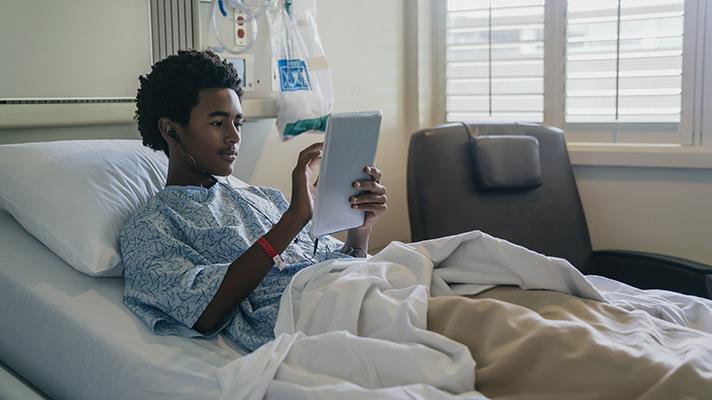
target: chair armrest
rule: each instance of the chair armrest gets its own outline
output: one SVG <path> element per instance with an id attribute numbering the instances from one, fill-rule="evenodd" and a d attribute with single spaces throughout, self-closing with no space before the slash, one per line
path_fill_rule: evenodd
<path id="1" fill-rule="evenodd" d="M 623 282 L 642 289 L 663 289 L 712 299 L 712 266 L 697 262 L 676 257 L 645 252 L 620 250 L 593 251 L 594 264 L 598 274 Z"/>

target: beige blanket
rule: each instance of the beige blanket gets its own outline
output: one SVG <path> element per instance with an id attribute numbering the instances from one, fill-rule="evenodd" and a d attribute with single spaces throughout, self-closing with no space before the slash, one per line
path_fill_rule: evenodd
<path id="1" fill-rule="evenodd" d="M 628 312 L 607 304 L 550 291 L 524 290 L 512 287 L 497 287 L 471 298 L 461 297 L 437 297 L 429 299 L 428 328 L 468 346 L 476 363 L 476 389 L 492 399 L 501 399 L 712 399 L 712 335 L 660 320 L 640 311 Z"/>

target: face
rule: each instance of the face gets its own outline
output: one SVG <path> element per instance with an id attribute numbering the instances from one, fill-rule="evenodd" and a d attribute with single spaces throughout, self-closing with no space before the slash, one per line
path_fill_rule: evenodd
<path id="1" fill-rule="evenodd" d="M 191 111 L 189 124 L 184 127 L 180 126 L 176 129 L 180 137 L 182 145 L 186 152 L 195 159 L 195 163 L 183 152 L 179 144 L 177 149 L 180 155 L 184 156 L 187 168 L 196 171 L 201 169 L 212 175 L 219 176 L 226 176 L 232 174 L 240 142 L 240 131 L 244 117 L 239 98 L 233 89 L 203 89 L 199 92 L 198 103 Z"/>

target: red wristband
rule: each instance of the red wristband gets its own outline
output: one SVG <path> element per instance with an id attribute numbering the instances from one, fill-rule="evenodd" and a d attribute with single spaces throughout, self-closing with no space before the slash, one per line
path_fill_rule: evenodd
<path id="1" fill-rule="evenodd" d="M 263 237 L 261 237 L 256 241 L 269 257 L 273 260 L 275 265 L 277 266 L 279 270 L 283 270 L 285 268 L 286 264 L 280 255 L 268 241 Z"/>

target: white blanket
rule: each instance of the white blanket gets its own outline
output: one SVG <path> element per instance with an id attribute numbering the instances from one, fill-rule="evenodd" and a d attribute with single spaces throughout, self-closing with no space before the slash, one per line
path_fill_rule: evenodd
<path id="1" fill-rule="evenodd" d="M 544 256 L 508 242 L 475 231 L 460 235 L 407 245 L 394 241 L 380 253 L 366 260 L 330 260 L 306 269 L 297 274 L 283 296 L 275 331 L 276 339 L 249 355 L 221 368 L 220 379 L 224 399 L 300 398 L 319 399 L 405 399 L 484 399 L 475 389 L 475 363 L 466 347 L 443 336 L 426 330 L 428 296 L 455 294 L 474 294 L 496 285 L 516 285 L 524 289 L 548 289 L 605 302 L 606 296 L 565 260 Z M 656 312 L 668 319 L 699 328 L 707 326 L 712 332 L 712 303 L 700 299 L 694 307 L 682 307 L 669 300 L 667 312 L 657 307 Z M 609 289 L 622 290 L 611 296 L 613 301 L 634 308 L 635 290 L 597 276 L 593 281 Z M 686 311 L 706 308 L 707 318 L 684 316 Z"/>

